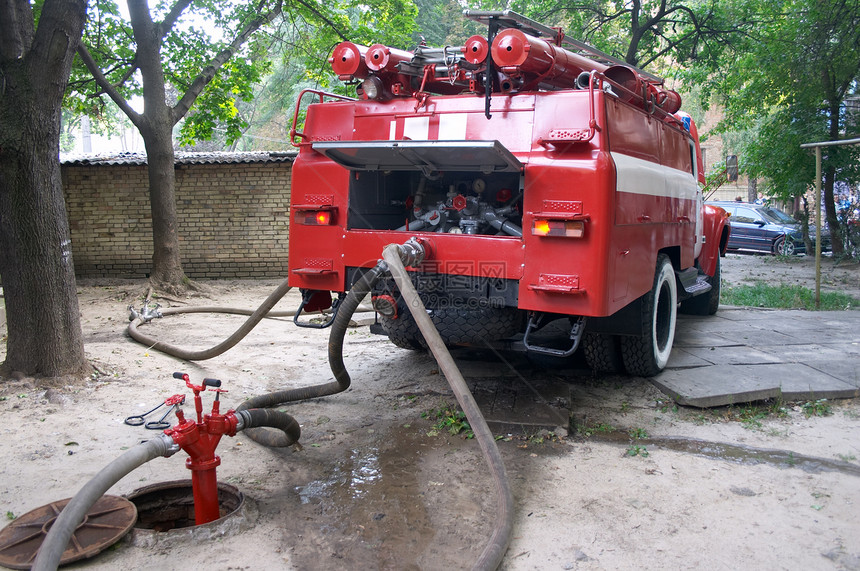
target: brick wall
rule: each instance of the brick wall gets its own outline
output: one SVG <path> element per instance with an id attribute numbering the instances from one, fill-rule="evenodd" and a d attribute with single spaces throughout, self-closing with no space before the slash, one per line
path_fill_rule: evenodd
<path id="1" fill-rule="evenodd" d="M 190 278 L 281 278 L 287 276 L 288 235 L 291 162 L 259 162 L 255 163 L 176 164 L 176 198 L 183 269 Z M 75 269 L 78 277 L 144 278 L 151 270 L 152 236 L 146 165 L 133 164 L 63 164 L 62 173 L 71 233 Z"/>

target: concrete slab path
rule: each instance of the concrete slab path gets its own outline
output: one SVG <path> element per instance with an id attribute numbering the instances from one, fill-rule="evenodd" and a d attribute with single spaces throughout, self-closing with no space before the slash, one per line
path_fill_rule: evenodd
<path id="1" fill-rule="evenodd" d="M 721 406 L 770 398 L 782 398 L 786 400 L 814 400 L 826 398 L 850 398 L 860 396 L 860 311 L 813 312 L 798 310 L 776 310 L 724 307 L 714 316 L 700 317 L 679 315 L 673 351 L 666 369 L 650 381 L 680 404 L 701 407 Z"/>

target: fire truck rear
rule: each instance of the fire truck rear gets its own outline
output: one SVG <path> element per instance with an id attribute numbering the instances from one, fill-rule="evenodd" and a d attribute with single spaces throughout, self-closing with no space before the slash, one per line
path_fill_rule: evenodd
<path id="1" fill-rule="evenodd" d="M 297 130 L 301 99 L 297 105 L 292 134 L 300 149 L 292 173 L 289 284 L 303 290 L 302 312 L 330 308 L 378 260 L 385 245 L 413 239 L 426 251 L 425 261 L 410 269 L 412 280 L 446 344 L 517 347 L 537 353 L 566 357 L 582 346 L 589 364 L 594 370 L 652 376 L 665 368 L 672 347 L 677 311 L 711 315 L 718 309 L 720 284 L 720 255 L 724 255 L 729 229 L 724 211 L 703 204 L 699 183 L 705 181 L 695 123 L 680 110 L 681 98 L 655 77 L 513 12 L 464 12 L 467 17 L 487 25 L 487 35 L 470 36 L 461 47 L 432 48 L 421 44 L 412 53 L 380 45 L 338 44 L 329 60 L 338 78 L 356 84 L 356 98 L 311 91 L 302 129 Z M 379 322 L 375 328 L 400 347 L 420 349 L 425 342 L 393 281 L 379 280 L 371 295 Z M 563 323 L 563 345 L 545 334 Z"/>

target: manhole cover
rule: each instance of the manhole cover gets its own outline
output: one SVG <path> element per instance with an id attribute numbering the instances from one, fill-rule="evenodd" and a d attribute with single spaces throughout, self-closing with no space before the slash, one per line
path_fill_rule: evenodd
<path id="1" fill-rule="evenodd" d="M 113 496 L 103 496 L 91 508 L 84 519 L 78 526 L 60 560 L 60 565 L 92 557 L 115 543 L 131 530 L 137 520 L 137 510 L 135 504 L 121 497 Z M 72 499 L 68 498 L 35 509 L 17 518 L 0 532 L 0 565 L 14 569 L 30 569 L 38 551 L 51 527 L 62 510 Z"/>

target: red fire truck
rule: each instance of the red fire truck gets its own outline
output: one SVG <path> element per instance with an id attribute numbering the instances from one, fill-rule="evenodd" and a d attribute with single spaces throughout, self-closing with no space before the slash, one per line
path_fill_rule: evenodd
<path id="1" fill-rule="evenodd" d="M 718 310 L 721 260 L 730 230 L 723 210 L 703 205 L 699 183 L 705 182 L 695 123 L 680 110 L 681 98 L 658 78 L 564 36 L 563 32 L 510 12 L 465 11 L 466 17 L 487 25 L 487 35 L 470 36 L 461 47 L 432 48 L 421 44 L 412 53 L 381 45 L 338 44 L 329 60 L 338 78 L 356 85 L 356 98 L 311 91 L 313 102 L 305 107 L 297 103 L 291 135 L 300 149 L 292 171 L 289 284 L 303 291 L 302 311 L 338 306 L 331 292 L 342 295 L 378 260 L 385 245 L 414 238 L 428 255 L 411 273 L 413 282 L 446 343 L 486 346 L 506 343 L 532 352 L 560 356 L 570 355 L 581 345 L 592 369 L 649 376 L 664 369 L 672 348 L 677 310 L 710 315 Z M 393 281 L 381 279 L 371 292 L 378 319 L 375 329 L 400 347 L 420 349 L 424 342 Z M 564 346 L 543 335 L 551 323 L 555 329 L 564 324 Z M 301 130 L 296 128 L 302 109 L 306 112 Z"/>

